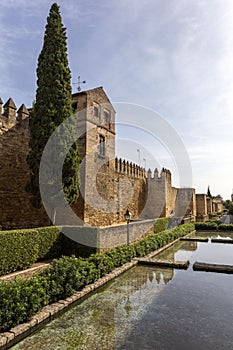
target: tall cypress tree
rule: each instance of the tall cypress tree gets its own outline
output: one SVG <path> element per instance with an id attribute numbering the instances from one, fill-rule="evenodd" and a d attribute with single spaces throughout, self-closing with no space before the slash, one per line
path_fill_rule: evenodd
<path id="1" fill-rule="evenodd" d="M 72 103 L 71 74 L 68 64 L 66 38 L 66 28 L 64 28 L 58 6 L 55 2 L 51 7 L 45 31 L 43 47 L 38 59 L 37 76 L 37 84 L 36 99 L 32 111 L 29 125 L 30 131 L 30 151 L 27 160 L 30 170 L 30 180 L 28 186 L 28 190 L 33 194 L 33 205 L 39 208 L 41 205 L 41 200 L 39 186 L 39 169 L 41 157 L 45 146 L 49 138 L 55 129 L 65 120 L 72 115 Z M 80 161 L 78 155 L 77 144 L 73 144 L 66 157 L 63 168 L 63 189 L 67 200 L 70 204 L 76 201 L 78 194 L 78 170 Z M 56 182 L 56 174 L 48 185 L 54 186 L 54 182 Z M 64 134 L 60 146 L 65 143 Z M 65 130 L 66 135 L 70 130 Z"/>

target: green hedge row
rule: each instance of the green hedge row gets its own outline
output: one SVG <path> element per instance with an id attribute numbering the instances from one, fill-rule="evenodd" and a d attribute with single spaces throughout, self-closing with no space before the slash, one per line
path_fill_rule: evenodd
<path id="1" fill-rule="evenodd" d="M 195 229 L 198 230 L 211 230 L 228 231 L 233 231 L 233 224 L 221 224 L 221 222 L 212 221 L 209 221 L 205 222 L 196 222 L 195 225 Z"/>
<path id="2" fill-rule="evenodd" d="M 109 250 L 102 254 L 92 254 L 88 259 L 64 256 L 63 258 L 53 260 L 51 267 L 47 269 L 38 275 L 27 279 L 17 279 L 13 282 L 4 282 L 0 283 L 0 330 L 5 331 L 16 325 L 26 321 L 45 305 L 66 298 L 82 288 L 86 285 L 95 281 L 109 272 L 125 263 L 130 261 L 135 257 L 141 257 L 162 246 L 194 230 L 194 225 L 191 223 L 158 233 L 149 235 L 137 243 L 130 245 L 125 245 Z"/>
<path id="3" fill-rule="evenodd" d="M 198 230 L 217 230 L 218 228 L 218 224 L 214 222 L 195 222 L 195 229 Z"/>
<path id="4" fill-rule="evenodd" d="M 233 224 L 221 224 L 218 226 L 218 230 L 221 231 L 233 231 Z"/>
<path id="5" fill-rule="evenodd" d="M 87 257 L 97 252 L 97 248 L 88 247 L 80 244 L 68 238 L 61 233 L 59 229 L 53 226 L 45 227 L 33 229 L 25 229 L 5 231 L 0 231 L 0 245 L 2 248 L 0 251 L 0 275 L 3 275 L 28 268 L 35 262 L 59 257 L 63 255 L 74 255 L 78 257 Z M 160 218 L 162 219 L 157 219 L 154 228 L 154 232 L 160 232 L 167 229 L 168 222 L 168 218 Z M 69 228 L 69 233 L 71 232 L 75 233 L 75 228 Z M 95 242 L 92 243 L 93 247 L 95 246 Z"/>
<path id="6" fill-rule="evenodd" d="M 59 230 L 55 227 L 44 227 L 46 228 L 32 229 L 26 229 L 6 231 L 0 231 L 0 244 L 1 248 L 0 253 L 0 275 L 2 275 L 13 272 L 17 270 L 28 268 L 34 263 L 39 260 L 44 260 L 59 256 L 61 253 L 61 235 Z"/>
<path id="7" fill-rule="evenodd" d="M 0 231 L 0 275 L 4 275 L 18 270 L 22 270 L 28 268 L 35 262 L 59 257 L 63 255 L 73 255 L 86 257 L 92 253 L 96 252 L 96 248 L 89 248 L 73 241 L 64 236 L 57 227 L 51 226 L 49 227 L 45 227 L 33 229 L 25 229 L 5 231 Z"/>

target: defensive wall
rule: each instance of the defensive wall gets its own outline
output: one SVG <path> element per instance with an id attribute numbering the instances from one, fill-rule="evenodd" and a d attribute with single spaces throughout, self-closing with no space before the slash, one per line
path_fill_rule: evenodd
<path id="1" fill-rule="evenodd" d="M 73 94 L 73 109 L 78 119 L 77 127 L 79 151 L 82 161 L 80 172 L 80 195 L 78 200 L 72 207 L 74 212 L 78 215 L 85 225 L 98 226 L 107 226 L 118 223 L 124 222 L 124 215 L 126 208 L 130 209 L 133 218 L 149 219 L 166 216 L 190 217 L 194 220 L 204 221 L 216 213 L 221 212 L 222 208 L 222 198 L 209 198 L 204 194 L 196 194 L 193 188 L 176 188 L 172 186 L 172 180 L 170 171 L 163 168 L 160 173 L 157 168 L 153 172 L 123 159 L 115 158 L 115 111 L 102 87 L 94 89 Z M 47 226 L 50 221 L 44 209 L 35 209 L 31 203 L 31 195 L 24 190 L 29 178 L 29 171 L 26 160 L 29 149 L 29 112 L 23 104 L 17 111 L 14 101 L 10 98 L 2 107 L 3 103 L 0 98 L 0 227 L 5 229 L 30 227 Z M 64 224 L 65 219 L 62 215 L 62 210 L 58 210 L 58 218 L 56 224 Z"/>

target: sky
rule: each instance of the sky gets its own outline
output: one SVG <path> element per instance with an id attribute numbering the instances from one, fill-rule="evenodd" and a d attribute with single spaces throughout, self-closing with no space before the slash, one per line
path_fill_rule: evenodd
<path id="1" fill-rule="evenodd" d="M 141 126 L 140 131 L 137 126 L 131 125 L 126 128 L 120 123 L 117 127 L 117 154 L 153 170 L 155 166 L 169 168 L 172 172 L 173 185 L 180 186 L 179 157 L 179 148 L 176 143 L 182 142 L 183 151 L 187 152 L 191 167 L 190 186 L 194 187 L 197 193 L 206 193 L 208 185 L 213 196 L 219 194 L 225 199 L 230 198 L 233 186 L 233 164 L 232 160 L 233 134 L 233 0 L 62 0 L 58 2 L 64 24 L 67 29 L 68 58 L 72 76 L 73 92 L 77 92 L 77 76 L 88 82 L 81 89 L 90 89 L 102 85 L 112 103 L 116 105 L 116 111 L 122 111 L 122 105 L 133 107 L 132 112 Z M 43 0 L 0 0 L 0 96 L 4 102 L 11 96 L 19 108 L 22 103 L 29 107 L 35 99 L 37 59 L 42 47 L 46 19 L 53 1 Z M 160 136 L 158 116 L 167 126 L 167 137 Z M 119 112 L 115 120 L 123 120 Z M 148 136 L 153 128 L 154 137 Z M 169 142 L 169 137 L 174 140 L 173 144 Z M 143 113 L 136 113 L 135 108 Z"/>

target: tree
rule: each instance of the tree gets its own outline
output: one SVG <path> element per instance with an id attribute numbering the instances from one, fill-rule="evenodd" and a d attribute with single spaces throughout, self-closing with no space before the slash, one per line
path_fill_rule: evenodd
<path id="1" fill-rule="evenodd" d="M 30 140 L 29 144 L 30 148 L 29 154 L 27 160 L 30 170 L 30 180 L 27 187 L 32 194 L 33 205 L 38 208 L 42 206 L 39 185 L 39 169 L 41 157 L 45 146 L 53 131 L 65 120 L 72 115 L 72 103 L 71 74 L 68 64 L 66 38 L 66 28 L 64 28 L 58 6 L 55 2 L 51 7 L 46 26 L 42 50 L 38 58 L 37 75 L 37 84 L 36 99 L 31 113 L 29 125 L 30 133 Z M 78 154 L 77 144 L 74 143 L 66 157 L 62 171 L 63 189 L 69 204 L 73 203 L 77 200 L 78 194 L 78 170 L 80 162 Z M 61 156 L 62 154 L 62 147 L 65 146 L 64 134 L 66 135 L 72 131 L 67 128 L 61 136 L 60 145 L 57 146 L 61 148 Z M 56 182 L 56 173 L 54 170 L 54 175 L 47 185 L 53 187 Z"/>
<path id="2" fill-rule="evenodd" d="M 208 187 L 207 192 L 207 196 L 211 198 L 212 198 L 212 197 L 209 186 Z"/>
<path id="3" fill-rule="evenodd" d="M 225 208 L 227 209 L 231 209 L 229 208 L 233 205 L 232 204 L 231 200 L 228 199 L 223 203 Z"/>
<path id="4" fill-rule="evenodd" d="M 229 213 L 229 215 L 233 215 L 233 204 L 231 203 L 229 207 L 228 215 Z"/>

